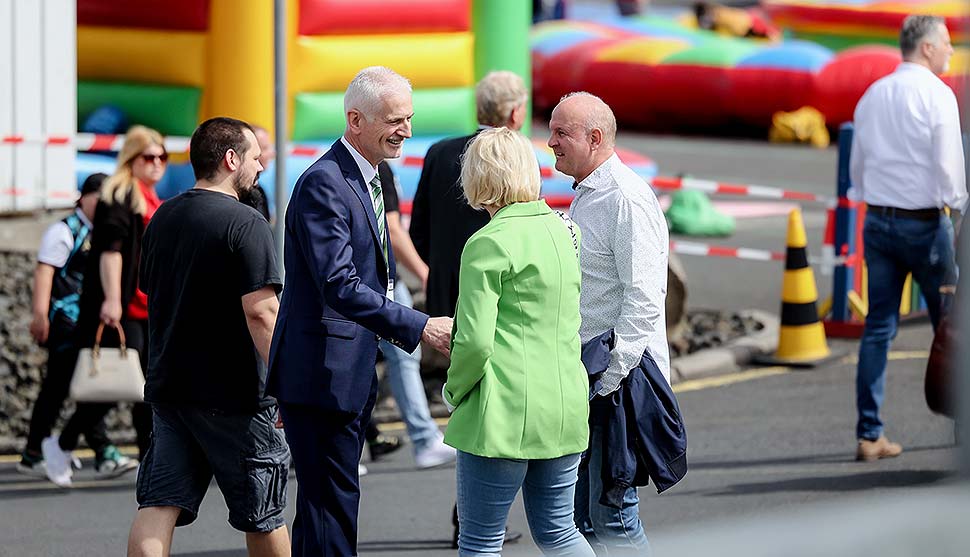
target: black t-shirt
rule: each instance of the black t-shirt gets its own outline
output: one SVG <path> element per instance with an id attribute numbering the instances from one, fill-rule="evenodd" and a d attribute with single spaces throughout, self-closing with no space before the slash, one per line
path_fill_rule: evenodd
<path id="1" fill-rule="evenodd" d="M 272 233 L 266 220 L 254 209 L 223 193 L 199 189 L 192 189 L 162 204 L 153 217 L 143 240 L 140 286 L 148 294 L 150 349 L 145 395 L 146 401 L 225 410 L 252 410 L 273 404 L 275 400 L 265 395 L 266 371 L 255 349 L 243 310 L 241 296 L 268 286 L 281 289 Z"/>

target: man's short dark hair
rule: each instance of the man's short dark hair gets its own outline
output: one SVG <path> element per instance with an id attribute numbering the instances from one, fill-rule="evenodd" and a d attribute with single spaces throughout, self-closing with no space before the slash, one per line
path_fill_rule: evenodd
<path id="1" fill-rule="evenodd" d="M 941 17 L 928 15 L 910 15 L 904 21 L 900 33 L 900 48 L 903 59 L 908 58 L 915 53 L 921 43 L 931 35 L 936 34 L 940 24 L 945 24 L 945 20 Z"/>
<path id="2" fill-rule="evenodd" d="M 217 175 L 226 152 L 231 149 L 243 157 L 250 144 L 244 134 L 244 129 L 254 133 L 251 125 L 243 121 L 226 117 L 217 117 L 205 121 L 196 129 L 191 138 L 190 145 L 190 159 L 196 180 L 212 180 Z"/>

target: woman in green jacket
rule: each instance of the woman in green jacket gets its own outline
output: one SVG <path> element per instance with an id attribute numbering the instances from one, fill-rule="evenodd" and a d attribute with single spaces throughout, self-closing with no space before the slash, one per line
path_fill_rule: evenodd
<path id="1" fill-rule="evenodd" d="M 579 315 L 580 275 L 578 254 L 579 231 L 538 199 L 540 180 L 539 169 L 531 143 L 522 134 L 501 127 L 480 132 L 470 144 L 463 159 L 461 181 L 470 206 L 487 209 L 492 220 L 468 240 L 462 255 L 450 364 L 443 397 L 454 409 L 444 441 L 458 450 L 457 475 L 460 556 L 500 554 L 509 509 L 520 487 L 534 541 L 545 554 L 593 556 L 592 549 L 573 523 L 574 493 L 580 456 L 588 441 L 588 379 L 580 358 Z"/>

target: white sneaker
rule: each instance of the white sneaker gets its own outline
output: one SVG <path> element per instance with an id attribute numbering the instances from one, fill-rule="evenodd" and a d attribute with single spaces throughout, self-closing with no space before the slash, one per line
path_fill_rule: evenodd
<path id="1" fill-rule="evenodd" d="M 30 477 L 45 479 L 47 478 L 46 466 L 44 460 L 39 460 L 31 465 L 23 462 L 19 462 L 16 467 L 17 472 Z"/>
<path id="2" fill-rule="evenodd" d="M 368 470 L 364 464 L 358 464 L 358 476 L 360 477 L 364 476 L 368 474 Z"/>
<path id="3" fill-rule="evenodd" d="M 456 459 L 456 451 L 454 448 L 444 444 L 442 438 L 439 436 L 425 448 L 417 451 L 415 455 L 416 465 L 418 469 L 424 469 L 431 468 L 452 462 Z"/>
<path id="4" fill-rule="evenodd" d="M 72 483 L 72 455 L 68 452 L 63 450 L 59 447 L 57 438 L 53 437 L 47 437 L 42 442 L 41 446 L 45 463 L 46 475 L 49 480 L 61 487 L 69 487 Z"/>

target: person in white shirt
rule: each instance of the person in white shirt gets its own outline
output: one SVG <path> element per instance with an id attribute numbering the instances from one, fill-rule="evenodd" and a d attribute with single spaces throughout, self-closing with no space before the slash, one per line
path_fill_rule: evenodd
<path id="1" fill-rule="evenodd" d="M 864 227 L 864 255 L 868 270 L 868 313 L 859 351 L 857 374 L 857 460 L 870 461 L 899 455 L 903 448 L 885 437 L 879 412 L 883 399 L 888 348 L 896 333 L 901 295 L 906 274 L 911 272 L 925 298 L 934 329 L 939 321 L 944 301 L 939 287 L 955 284 L 954 227 L 942 209 L 948 206 L 958 219 L 968 200 L 958 104 L 952 90 L 937 76 L 946 71 L 954 49 L 942 17 L 915 15 L 906 18 L 899 37 L 903 60 L 895 72 L 873 83 L 855 108 L 855 130 L 850 159 L 851 197 L 868 204 Z"/>
<path id="2" fill-rule="evenodd" d="M 608 396 L 618 389 L 630 370 L 638 366 L 645 351 L 650 355 L 669 382 L 669 357 L 666 337 L 665 306 L 669 241 L 666 221 L 655 195 L 647 183 L 619 160 L 614 151 L 616 122 L 613 112 L 601 99 L 587 92 L 567 94 L 552 112 L 550 123 L 551 136 L 548 143 L 556 157 L 556 169 L 575 179 L 576 196 L 570 207 L 570 214 L 582 232 L 581 258 L 582 284 L 580 302 L 581 321 L 580 336 L 583 344 L 611 329 L 616 334 L 610 365 L 592 389 L 591 396 Z M 607 545 L 611 555 L 618 551 L 641 555 L 649 552 L 649 544 L 638 515 L 639 498 L 635 487 L 627 488 L 621 509 L 600 504 L 602 485 L 600 469 L 607 465 L 595 448 L 602 447 L 603 424 L 590 423 L 591 458 L 588 468 L 580 470 L 576 491 L 575 522 L 595 546 Z"/>
<path id="3" fill-rule="evenodd" d="M 89 176 L 83 183 L 75 209 L 71 214 L 53 224 L 45 231 L 38 251 L 32 296 L 33 317 L 30 327 L 30 333 L 37 343 L 47 348 L 48 356 L 45 375 L 37 398 L 32 409 L 26 444 L 17 471 L 33 477 L 47 478 L 47 466 L 42 453 L 42 441 L 50 436 L 67 397 L 79 351 L 75 335 L 79 310 L 79 296 L 90 245 L 90 234 L 102 183 L 107 176 L 99 173 Z M 89 446 L 99 455 L 109 456 L 112 465 L 96 467 L 95 473 L 97 478 L 109 478 L 133 470 L 137 463 L 120 454 L 108 438 L 105 421 L 102 419 L 83 426 L 81 430 Z M 80 469 L 80 460 L 71 459 L 70 466 Z"/>

